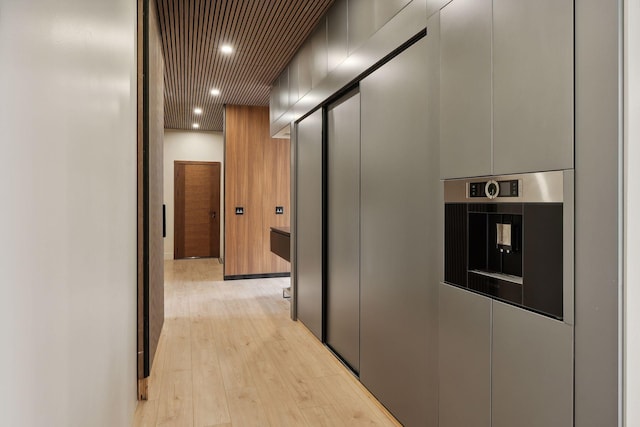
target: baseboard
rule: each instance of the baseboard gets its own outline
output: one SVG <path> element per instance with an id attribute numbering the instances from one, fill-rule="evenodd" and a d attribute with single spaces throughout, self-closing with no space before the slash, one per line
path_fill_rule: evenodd
<path id="1" fill-rule="evenodd" d="M 283 273 L 270 273 L 260 274 L 238 275 L 234 275 L 228 276 L 226 275 L 222 278 L 225 280 L 235 280 L 252 279 L 267 278 L 271 278 L 290 277 L 290 272 L 285 272 Z"/>

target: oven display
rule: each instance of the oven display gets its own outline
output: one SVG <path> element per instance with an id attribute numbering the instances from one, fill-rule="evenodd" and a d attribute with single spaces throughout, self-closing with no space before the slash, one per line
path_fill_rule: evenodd
<path id="1" fill-rule="evenodd" d="M 519 193 L 518 182 L 517 180 L 512 180 L 508 181 L 498 181 L 499 187 L 500 189 L 499 193 L 499 197 L 518 197 Z"/>
<path id="2" fill-rule="evenodd" d="M 517 197 L 520 195 L 519 180 L 509 180 L 507 181 L 497 181 L 499 191 L 497 195 L 492 194 L 490 198 L 501 197 Z M 486 192 L 487 181 L 482 182 L 473 182 L 469 183 L 469 198 L 487 198 L 488 196 Z"/>

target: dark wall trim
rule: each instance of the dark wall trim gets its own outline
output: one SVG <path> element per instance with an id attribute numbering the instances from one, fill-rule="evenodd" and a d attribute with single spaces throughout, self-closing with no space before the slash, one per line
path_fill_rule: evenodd
<path id="1" fill-rule="evenodd" d="M 223 276 L 223 280 L 238 280 L 249 279 L 270 278 L 291 277 L 291 273 L 269 273 L 265 274 L 259 274 L 237 275 Z"/>
<path id="2" fill-rule="evenodd" d="M 322 138 L 322 175 L 321 179 L 322 193 L 322 266 L 322 321 L 321 342 L 326 345 L 327 339 L 327 311 L 328 300 L 327 295 L 328 257 L 328 164 L 328 103 L 325 103 L 322 108 Z"/>

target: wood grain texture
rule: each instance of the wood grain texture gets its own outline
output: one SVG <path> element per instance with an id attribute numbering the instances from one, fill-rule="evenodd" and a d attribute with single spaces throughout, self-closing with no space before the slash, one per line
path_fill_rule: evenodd
<path id="1" fill-rule="evenodd" d="M 220 257 L 220 195 L 221 163 L 215 162 L 174 161 L 174 259 L 193 257 Z"/>
<path id="2" fill-rule="evenodd" d="M 252 1 L 157 0 L 166 66 L 166 97 L 165 104 L 167 129 L 190 129 L 195 118 L 199 122 L 201 130 L 221 131 L 223 127 L 223 104 L 268 106 L 270 86 L 319 21 L 334 0 L 284 0 Z M 225 43 L 230 43 L 236 48 L 234 55 L 222 55 L 218 49 Z M 221 90 L 221 95 L 215 98 L 208 93 L 213 86 Z M 204 109 L 203 115 L 195 117 L 192 111 L 196 105 Z"/>
<path id="3" fill-rule="evenodd" d="M 272 272 L 290 272 L 290 264 L 270 251 L 270 226 L 290 226 L 290 139 L 271 139 L 263 145 L 264 153 L 264 166 L 263 217 L 265 223 L 263 229 L 263 243 L 268 254 L 265 258 L 265 270 Z M 276 215 L 275 210 L 278 205 L 284 208 L 284 214 Z"/>
<path id="4" fill-rule="evenodd" d="M 137 224 L 138 246 L 137 321 L 138 379 L 148 378 L 164 319 L 163 233 L 163 146 L 164 124 L 164 68 L 156 8 L 154 0 L 138 0 L 137 111 L 137 183 L 138 193 L 137 204 L 138 214 Z M 148 4 L 149 15 L 144 14 L 145 4 Z M 148 34 L 148 46 L 145 45 L 145 33 Z M 149 68 L 146 73 L 145 62 Z M 144 212 L 147 205 L 149 212 Z"/>
<path id="5" fill-rule="evenodd" d="M 252 200 L 249 189 L 260 174 L 256 174 L 250 167 L 256 163 L 260 164 L 262 150 L 257 149 L 259 156 L 250 152 L 250 124 L 249 107 L 237 106 L 228 106 L 225 110 L 225 128 L 224 132 L 225 148 L 225 275 L 243 274 L 241 272 L 260 270 L 260 265 L 254 264 L 259 256 L 259 247 L 255 230 L 250 230 L 249 225 L 253 222 L 253 228 L 262 226 L 256 214 L 261 199 Z M 244 207 L 244 215 L 235 215 L 235 207 Z M 256 157 L 258 162 L 252 161 Z"/>
<path id="6" fill-rule="evenodd" d="M 226 106 L 225 119 L 225 276 L 289 272 L 290 265 L 269 251 L 269 231 L 271 226 L 289 226 L 290 172 L 290 159 L 289 140 L 272 139 L 269 134 L 269 113 L 267 107 L 237 106 Z M 284 206 L 285 215 L 275 215 L 275 206 Z M 235 215 L 235 207 L 244 207 L 244 215 Z"/>
<path id="7" fill-rule="evenodd" d="M 289 262 L 291 258 L 290 253 L 291 243 L 290 234 L 285 234 L 277 231 L 271 230 L 270 233 L 270 248 L 271 252 L 275 254 L 279 257 Z"/>
<path id="8" fill-rule="evenodd" d="M 230 427 L 247 426 L 299 427 L 314 426 L 400 426 L 336 358 L 299 322 L 291 321 L 289 317 L 289 301 L 282 299 L 282 288 L 289 286 L 289 278 L 222 281 L 222 266 L 214 259 L 166 260 L 166 321 L 149 384 L 149 401 L 139 402 L 132 426 L 226 426 Z"/>
<path id="9" fill-rule="evenodd" d="M 148 59 L 149 63 L 148 84 L 148 147 L 149 155 L 148 172 L 149 184 L 148 189 L 149 219 L 149 270 L 147 303 L 148 307 L 148 345 L 146 349 L 148 360 L 145 369 L 145 376 L 149 374 L 154 358 L 164 320 L 164 251 L 163 228 L 163 178 L 164 98 L 164 67 L 158 22 L 155 4 L 155 0 L 149 0 L 149 14 L 148 18 L 149 34 Z"/>

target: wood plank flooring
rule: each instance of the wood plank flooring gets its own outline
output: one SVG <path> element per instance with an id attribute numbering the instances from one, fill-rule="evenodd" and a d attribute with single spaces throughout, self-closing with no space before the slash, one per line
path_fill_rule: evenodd
<path id="1" fill-rule="evenodd" d="M 289 279 L 269 279 L 222 281 L 222 265 L 215 259 L 165 261 L 165 321 L 149 383 L 149 401 L 139 401 L 133 426 L 227 427 L 252 426 L 400 426 L 373 397 L 301 323 L 289 319 L 289 301 L 282 298 L 282 288 L 289 286 Z"/>

